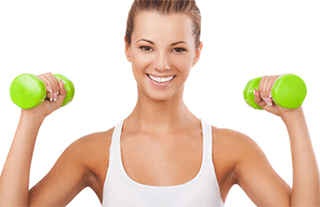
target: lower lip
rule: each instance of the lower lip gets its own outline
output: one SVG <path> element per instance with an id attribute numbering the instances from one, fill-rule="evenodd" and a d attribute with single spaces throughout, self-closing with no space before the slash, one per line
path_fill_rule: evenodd
<path id="1" fill-rule="evenodd" d="M 148 78 L 152 85 L 158 88 L 164 88 L 168 86 L 172 83 L 175 78 L 175 77 L 169 81 L 162 83 L 157 82 L 153 80 L 147 75 L 145 76 Z"/>

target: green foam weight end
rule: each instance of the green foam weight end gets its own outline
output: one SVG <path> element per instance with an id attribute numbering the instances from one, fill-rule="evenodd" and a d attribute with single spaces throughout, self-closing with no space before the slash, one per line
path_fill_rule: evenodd
<path id="1" fill-rule="evenodd" d="M 254 91 L 255 89 L 259 90 L 259 84 L 262 78 L 260 77 L 253 79 L 248 82 L 243 92 L 244 99 L 248 105 L 255 109 L 257 109 L 262 110 L 262 108 L 253 100 L 255 99 L 254 95 Z"/>
<path id="2" fill-rule="evenodd" d="M 24 109 L 29 109 L 37 106 L 41 104 L 46 97 L 46 89 L 44 84 L 42 80 L 36 76 L 31 74 L 22 74 L 18 76 L 12 81 L 10 88 L 10 96 L 13 102 L 21 108 Z"/>
<path id="3" fill-rule="evenodd" d="M 59 82 L 61 78 L 62 79 L 64 83 L 66 91 L 67 91 L 67 95 L 62 105 L 63 106 L 64 106 L 71 102 L 73 99 L 75 93 L 75 89 L 74 85 L 71 80 L 70 80 L 66 77 L 64 75 L 58 74 L 53 75 L 56 77 Z"/>
<path id="4" fill-rule="evenodd" d="M 280 77 L 275 82 L 271 91 L 272 98 L 275 103 L 279 106 L 283 108 L 292 109 L 297 108 L 301 106 L 307 94 L 307 88 L 305 82 L 298 76 L 292 74 L 288 74 Z"/>

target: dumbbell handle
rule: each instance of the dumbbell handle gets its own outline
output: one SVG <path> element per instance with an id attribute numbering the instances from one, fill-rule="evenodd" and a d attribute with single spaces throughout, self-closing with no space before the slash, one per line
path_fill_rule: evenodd
<path id="1" fill-rule="evenodd" d="M 45 85 L 41 79 L 34 75 L 26 73 L 27 74 L 22 74 L 16 77 L 12 82 L 10 88 L 10 96 L 13 102 L 21 108 L 24 109 L 28 109 L 36 107 L 44 101 L 46 97 L 46 89 Z M 74 96 L 75 90 L 73 83 L 69 79 L 64 76 L 59 74 L 54 75 L 58 81 L 63 80 L 64 84 L 67 94 L 65 99 L 62 105 L 63 106 L 67 104 L 72 101 Z"/>
<path id="2" fill-rule="evenodd" d="M 307 90 L 305 82 L 299 76 L 291 74 L 287 74 L 289 75 L 284 75 L 279 77 L 275 82 L 272 88 L 271 93 L 272 98 L 275 104 L 283 108 L 292 109 L 297 108 L 301 106 L 307 94 Z M 254 94 L 255 89 L 259 90 L 259 85 L 262 78 L 258 77 L 249 81 L 246 86 L 243 92 L 244 99 L 248 105 L 256 109 L 263 109 L 253 100 L 255 99 Z"/>

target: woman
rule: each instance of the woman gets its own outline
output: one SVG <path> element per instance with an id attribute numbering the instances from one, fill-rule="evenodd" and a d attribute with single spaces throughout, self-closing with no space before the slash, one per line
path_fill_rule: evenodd
<path id="1" fill-rule="evenodd" d="M 269 206 L 319 206 L 319 175 L 302 108 L 291 110 L 283 109 L 275 105 L 269 95 L 271 87 L 278 76 L 264 77 L 260 85 L 260 91 L 255 91 L 256 102 L 267 111 L 281 117 L 287 127 L 291 142 L 294 176 L 292 189 L 277 175 L 258 146 L 248 137 L 235 131 L 216 128 L 199 119 L 190 112 L 183 101 L 184 84 L 192 67 L 199 61 L 202 47 L 200 40 L 200 13 L 194 1 L 144 1 L 136 0 L 130 10 L 127 25 L 125 53 L 127 58 L 132 64 L 132 70 L 138 86 L 138 98 L 136 106 L 130 115 L 115 127 L 105 132 L 94 133 L 79 139 L 68 147 L 48 174 L 28 192 L 28 185 L 31 159 L 38 131 L 45 117 L 60 107 L 66 94 L 62 82 L 58 82 L 50 73 L 38 76 L 47 84 L 48 97 L 52 101 L 46 101 L 38 107 L 30 110 L 22 110 L 19 125 L 0 179 L 0 206 L 65 206 L 83 189 L 88 186 L 93 189 L 104 206 L 222 206 L 231 187 L 235 184 L 240 185 L 256 205 Z"/>

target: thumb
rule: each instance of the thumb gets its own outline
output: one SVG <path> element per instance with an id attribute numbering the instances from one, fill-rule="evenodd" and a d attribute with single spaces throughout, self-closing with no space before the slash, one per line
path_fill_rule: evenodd
<path id="1" fill-rule="evenodd" d="M 254 91 L 254 95 L 255 99 L 254 99 L 257 104 L 262 108 L 263 108 L 267 105 L 265 101 L 263 100 L 261 96 L 261 92 L 259 90 L 255 89 Z"/>

